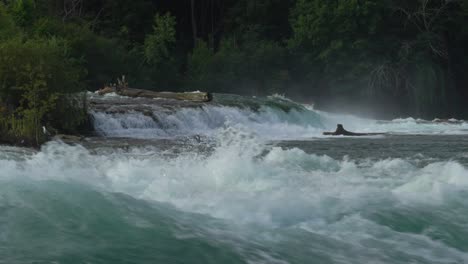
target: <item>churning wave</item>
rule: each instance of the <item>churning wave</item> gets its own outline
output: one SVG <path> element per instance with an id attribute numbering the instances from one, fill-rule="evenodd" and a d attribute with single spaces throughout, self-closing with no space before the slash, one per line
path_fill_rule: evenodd
<path id="1" fill-rule="evenodd" d="M 230 95 L 216 94 L 214 103 L 195 106 L 186 106 L 166 108 L 153 101 L 154 105 L 146 103 L 144 111 L 140 110 L 142 106 L 135 102 L 134 110 L 127 105 L 124 109 L 119 109 L 112 105 L 112 111 L 100 109 L 92 112 L 95 128 L 101 135 L 113 137 L 160 138 L 168 138 L 199 135 L 211 137 L 217 134 L 219 130 L 228 127 L 237 126 L 268 139 L 302 139 L 322 137 L 322 131 L 333 131 L 338 123 L 342 124 L 348 129 L 360 132 L 378 132 L 398 134 L 468 134 L 468 123 L 456 120 L 452 120 L 445 122 L 432 122 L 410 118 L 384 121 L 361 118 L 350 115 L 334 114 L 316 110 L 309 106 L 296 103 L 283 97 L 273 96 L 265 98 L 255 98 Z M 135 99 L 118 97 L 122 100 L 130 101 Z"/>
<path id="2" fill-rule="evenodd" d="M 270 139 L 301 139 L 320 136 L 323 130 L 333 130 L 337 123 L 342 123 L 349 129 L 358 131 L 422 134 L 466 133 L 466 122 L 452 121 L 443 123 L 411 119 L 380 121 L 322 112 L 283 98 L 251 99 L 223 95 L 212 104 L 179 106 L 154 104 L 141 105 L 126 98 L 103 98 L 93 114 L 96 128 L 103 136 L 146 138 L 169 138 L 202 135 L 212 138 L 210 142 L 188 141 L 191 147 L 183 148 L 177 144 L 162 147 L 159 141 L 143 146 L 119 148 L 104 144 L 91 148 L 54 141 L 45 144 L 39 151 L 14 147 L 0 146 L 0 263 L 307 263 L 418 263 L 439 264 L 468 263 L 468 225 L 466 221 L 468 192 L 468 171 L 463 150 L 456 153 L 457 159 L 429 157 L 421 163 L 419 149 L 415 149 L 413 155 L 384 158 L 361 156 L 356 159 L 312 154 L 291 145 L 284 149 Z"/>
<path id="3" fill-rule="evenodd" d="M 104 257 L 115 263 L 147 263 L 153 260 L 170 262 L 175 259 L 174 252 L 180 252 L 176 259 L 181 263 L 196 263 L 194 257 L 214 263 L 309 263 L 312 258 L 321 263 L 466 263 L 468 259 L 468 226 L 464 217 L 468 214 L 468 169 L 455 161 L 436 162 L 420 167 L 410 159 L 387 159 L 363 162 L 305 153 L 298 148 L 286 149 L 264 144 L 249 134 L 229 128 L 217 136 L 217 146 L 207 153 L 194 152 L 182 153 L 174 157 L 150 148 L 135 148 L 125 152 L 106 153 L 92 152 L 80 146 L 70 146 L 57 142 L 48 143 L 40 151 L 27 154 L 16 148 L 6 149 L 0 160 L 0 208 L 0 254 L 12 263 L 31 262 L 34 258 L 65 261 L 79 255 L 84 262 L 94 262 Z M 15 255 L 22 244 L 28 244 L 27 254 Z M 207 250 L 212 253 L 212 260 L 205 259 Z M 188 252 L 177 251 L 180 247 L 192 250 Z"/>

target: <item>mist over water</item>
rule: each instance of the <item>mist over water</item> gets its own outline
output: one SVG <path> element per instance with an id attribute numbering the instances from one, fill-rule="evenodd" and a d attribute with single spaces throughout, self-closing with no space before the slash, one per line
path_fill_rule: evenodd
<path id="1" fill-rule="evenodd" d="M 305 107 L 290 108 L 292 102 L 279 102 L 288 112 L 264 102 L 254 110 L 250 101 L 248 106 L 229 103 L 148 114 L 138 112 L 120 113 L 94 112 L 95 124 L 101 135 L 119 137 L 122 142 L 132 142 L 127 137 L 147 140 L 144 147 L 127 144 L 125 148 L 118 148 L 105 142 L 70 145 L 59 142 L 49 142 L 38 151 L 0 146 L 0 263 L 313 263 L 468 263 L 468 205 L 468 145 L 466 124 L 422 123 L 414 119 L 396 120 L 385 122 L 322 112 Z M 346 128 L 360 132 L 391 132 L 390 135 L 369 138 L 321 137 L 322 130 L 334 130 L 336 123 L 344 123 Z M 199 135 L 203 138 L 186 142 L 192 147 L 182 149 L 176 142 Z"/>

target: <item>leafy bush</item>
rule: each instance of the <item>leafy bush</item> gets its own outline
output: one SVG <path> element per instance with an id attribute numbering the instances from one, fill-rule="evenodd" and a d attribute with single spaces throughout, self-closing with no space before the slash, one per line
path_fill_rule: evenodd
<path id="1" fill-rule="evenodd" d="M 2 130 L 10 139 L 23 139 L 34 145 L 38 145 L 46 139 L 42 130 L 42 126 L 48 126 L 53 123 L 59 130 L 66 129 L 71 130 L 85 120 L 85 110 L 63 111 L 73 109 L 80 109 L 84 104 L 71 104 L 70 98 L 72 98 L 82 91 L 83 87 L 80 81 L 83 71 L 76 63 L 76 61 L 68 57 L 66 44 L 63 40 L 54 38 L 48 39 L 30 39 L 26 40 L 16 37 L 0 43 L 0 102 L 3 108 L 0 125 Z"/>
<path id="2" fill-rule="evenodd" d="M 6 8 L 3 3 L 0 2 L 0 40 L 11 37 L 11 36 L 16 34 L 17 32 L 16 25 L 15 25 L 13 17 L 8 13 Z"/>
<path id="3" fill-rule="evenodd" d="M 202 90 L 208 90 L 216 92 L 230 92 L 234 91 L 247 94 L 256 94 L 275 93 L 281 91 L 284 87 L 289 79 L 289 74 L 285 62 L 285 52 L 284 48 L 272 42 L 256 40 L 250 40 L 244 41 L 243 45 L 237 44 L 236 40 L 232 38 L 227 38 L 222 41 L 218 51 L 214 52 L 205 42 L 199 41 L 188 59 L 188 81 L 190 85 Z"/>
<path id="4" fill-rule="evenodd" d="M 35 11 L 36 6 L 35 5 L 35 1 L 33 0 L 16 0 L 10 2 L 10 11 L 13 16 L 15 21 L 18 26 L 22 27 L 26 27 L 32 24 L 35 17 L 36 16 Z"/>
<path id="5" fill-rule="evenodd" d="M 158 14 L 155 16 L 153 28 L 153 33 L 147 35 L 144 45 L 144 52 L 146 60 L 151 64 L 157 64 L 168 58 L 170 54 L 169 50 L 176 40 L 175 37 L 175 28 L 176 22 L 174 17 L 168 13 L 162 16 Z"/>

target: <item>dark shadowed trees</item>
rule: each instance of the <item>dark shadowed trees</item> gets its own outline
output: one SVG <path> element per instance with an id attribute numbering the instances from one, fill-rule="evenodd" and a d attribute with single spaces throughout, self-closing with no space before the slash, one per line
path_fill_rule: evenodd
<path id="1" fill-rule="evenodd" d="M 390 106 L 394 115 L 416 115 L 422 117 L 468 115 L 465 103 L 468 99 L 467 54 L 468 36 L 466 24 L 468 20 L 468 0 L 349 0 L 345 1 L 331 0 L 200 0 L 194 1 L 120 0 L 0 0 L 0 43 L 16 35 L 22 35 L 23 40 L 33 41 L 59 38 L 65 45 L 68 57 L 84 68 L 80 83 L 91 91 L 115 81 L 120 75 L 126 75 L 131 86 L 157 90 L 202 90 L 261 95 L 280 93 L 300 99 L 307 98 L 325 107 L 329 101 L 340 100 L 341 104 L 371 105 L 376 109 Z"/>

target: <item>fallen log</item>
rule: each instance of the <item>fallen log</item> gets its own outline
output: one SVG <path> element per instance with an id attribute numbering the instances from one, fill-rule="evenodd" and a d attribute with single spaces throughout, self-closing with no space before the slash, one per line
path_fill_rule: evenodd
<path id="1" fill-rule="evenodd" d="M 323 135 L 336 136 L 342 135 L 347 136 L 368 136 L 379 135 L 383 135 L 386 133 L 356 133 L 345 130 L 342 124 L 337 124 L 337 128 L 335 132 L 324 132 Z"/>
<path id="2" fill-rule="evenodd" d="M 116 92 L 116 88 L 111 87 L 107 86 L 105 86 L 105 87 L 98 90 L 97 93 L 102 96 L 103 95 L 111 93 L 115 93 Z"/>
<path id="3" fill-rule="evenodd" d="M 121 96 L 134 97 L 132 98 L 140 97 L 156 99 L 169 99 L 189 101 L 198 102 L 208 102 L 212 100 L 212 94 L 207 92 L 184 92 L 180 93 L 176 92 L 158 92 L 141 89 L 127 88 L 116 88 L 106 87 L 98 91 L 98 95 L 102 95 L 115 92 L 117 94 Z"/>

